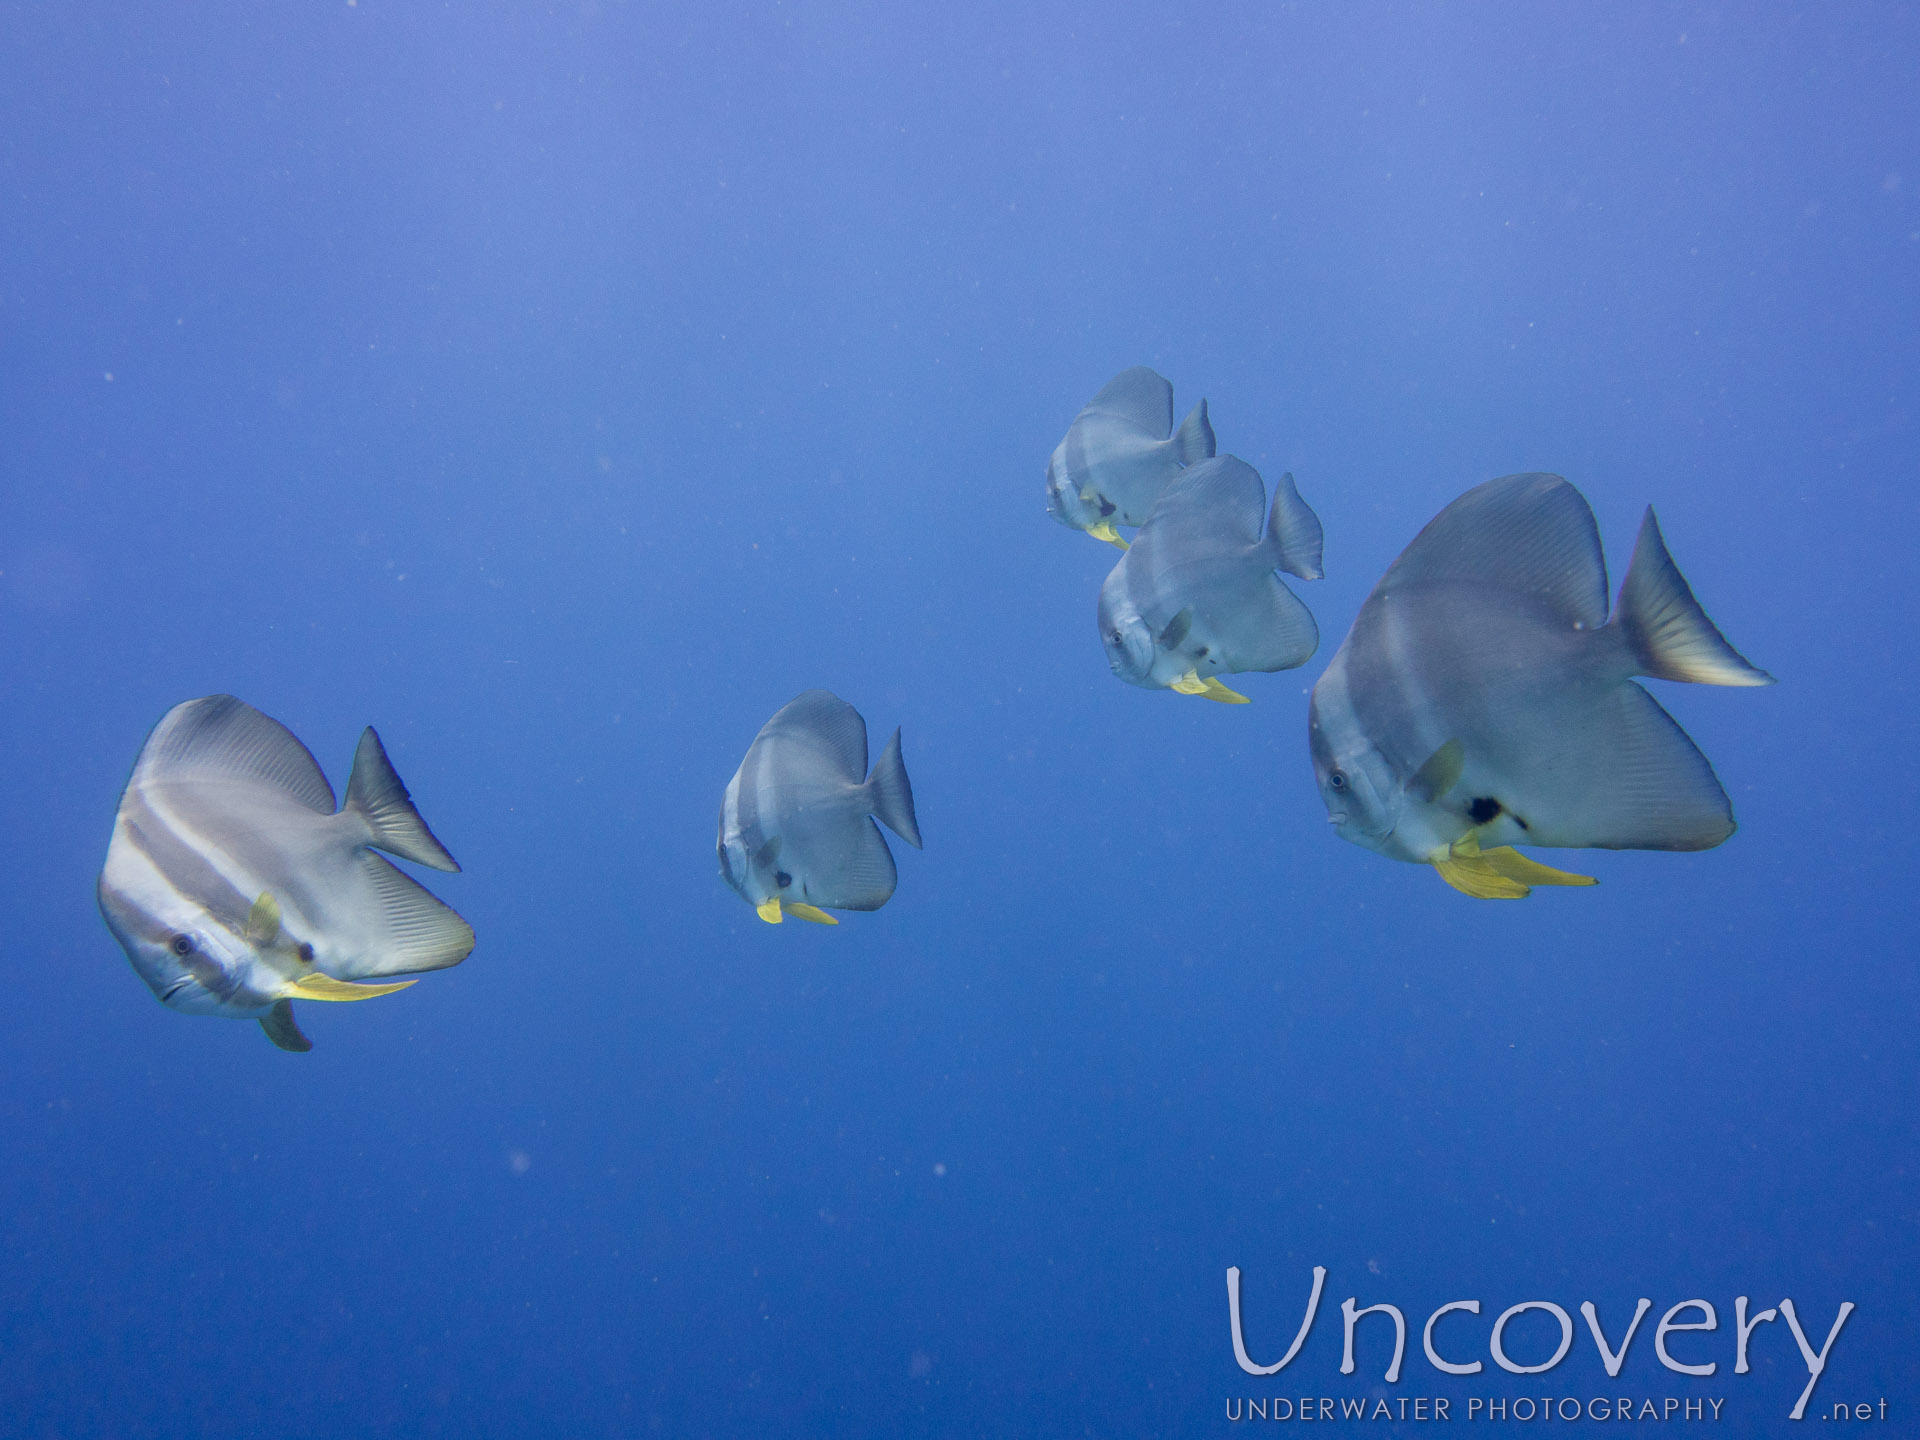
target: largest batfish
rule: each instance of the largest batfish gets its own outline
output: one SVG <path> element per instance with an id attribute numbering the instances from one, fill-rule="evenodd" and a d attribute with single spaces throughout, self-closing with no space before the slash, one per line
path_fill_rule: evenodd
<path id="1" fill-rule="evenodd" d="M 312 755 L 284 726 L 231 696 L 217 695 L 181 703 L 164 716 L 142 749 L 121 800 L 97 893 L 102 914 L 135 968 L 164 1004 L 188 1013 L 259 1019 L 270 1040 L 285 1050 L 311 1049 L 293 1016 L 290 1000 L 349 1001 L 389 994 L 415 982 L 355 983 L 451 966 L 471 952 L 475 934 L 463 919 L 370 848 L 375 847 L 442 871 L 461 868 L 422 821 L 372 727 L 361 735 L 342 808 Z"/>
<path id="2" fill-rule="evenodd" d="M 1731 686 L 1765 685 L 1773 680 L 1734 651 L 1702 609 L 1669 556 L 1651 508 L 1646 512 L 1612 618 L 1608 615 L 1606 569 L 1593 514 L 1578 490 L 1556 475 L 1524 474 L 1495 479 L 1464 494 L 1439 514 L 1389 567 L 1313 692 L 1309 721 L 1312 758 L 1330 819 L 1344 838 L 1396 859 L 1433 864 L 1448 884 L 1479 898 L 1520 898 L 1535 884 L 1593 884 L 1525 858 L 1512 845 L 1699 851 L 1719 844 L 1734 831 L 1732 808 L 1706 757 L 1634 676 Z"/>

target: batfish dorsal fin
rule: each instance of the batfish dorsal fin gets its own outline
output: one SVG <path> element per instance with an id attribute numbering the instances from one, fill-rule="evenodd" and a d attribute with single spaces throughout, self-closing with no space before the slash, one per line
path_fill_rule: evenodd
<path id="1" fill-rule="evenodd" d="M 1607 619 L 1607 576 L 1598 531 L 1590 508 L 1577 489 L 1557 475 L 1533 473 L 1497 478 L 1466 492 L 1441 511 L 1400 554 L 1376 588 L 1376 595 L 1410 587 L 1455 582 L 1530 595 L 1555 615 L 1580 628 L 1598 629 Z"/>
<path id="2" fill-rule="evenodd" d="M 825 750 L 837 760 L 842 778 L 854 784 L 861 783 L 867 771 L 867 735 L 865 722 L 855 708 L 829 691 L 818 689 L 806 691 L 776 713 L 762 729 L 760 739 L 782 738 L 799 740 Z"/>
<path id="3" fill-rule="evenodd" d="M 193 778 L 222 778 L 268 786 L 323 814 L 333 813 L 334 792 L 310 752 L 287 728 L 231 695 L 214 695 L 178 704 L 164 716 L 147 740 L 136 766 L 135 779 L 146 782 Z"/>
<path id="4" fill-rule="evenodd" d="M 312 1043 L 300 1029 L 295 1019 L 290 1000 L 282 999 L 276 1001 L 267 1015 L 260 1017 L 259 1022 L 265 1034 L 279 1049 L 294 1053 L 305 1053 L 312 1050 Z"/>
<path id="5" fill-rule="evenodd" d="M 1096 412 L 1115 417 L 1159 440 L 1168 439 L 1173 427 L 1173 397 L 1171 384 L 1149 367 L 1135 366 L 1119 373 L 1093 397 L 1081 413 Z"/>
<path id="6" fill-rule="evenodd" d="M 1158 552 L 1184 557 L 1197 549 L 1215 551 L 1235 545 L 1251 546 L 1261 541 L 1265 519 L 1265 485 L 1255 468 L 1231 455 L 1220 455 L 1184 469 L 1167 482 L 1135 543 L 1136 549 L 1146 545 L 1150 558 Z"/>
<path id="7" fill-rule="evenodd" d="M 460 866 L 433 834 L 413 804 L 409 792 L 394 769 L 374 728 L 367 727 L 360 738 L 347 788 L 345 809 L 360 814 L 373 831 L 373 845 L 409 860 L 443 871 L 459 872 Z"/>

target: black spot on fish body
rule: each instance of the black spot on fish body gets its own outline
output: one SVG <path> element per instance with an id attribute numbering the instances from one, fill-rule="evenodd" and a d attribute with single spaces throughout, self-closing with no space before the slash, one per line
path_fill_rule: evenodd
<path id="1" fill-rule="evenodd" d="M 776 872 L 774 879 L 777 886 L 783 889 L 791 885 L 793 878 L 789 872 L 782 870 Z"/>
<path id="2" fill-rule="evenodd" d="M 1481 797 L 1473 800 L 1469 807 L 1469 816 L 1476 825 L 1484 825 L 1504 813 L 1504 806 L 1496 799 L 1489 797 Z"/>
<path id="3" fill-rule="evenodd" d="M 297 954 L 300 961 L 306 964 L 312 964 L 315 957 L 314 946 L 309 942 L 301 942 L 297 948 Z"/>
<path id="4" fill-rule="evenodd" d="M 1115 504 L 1102 495 L 1099 499 L 1099 509 L 1103 518 L 1112 516 L 1118 508 Z"/>

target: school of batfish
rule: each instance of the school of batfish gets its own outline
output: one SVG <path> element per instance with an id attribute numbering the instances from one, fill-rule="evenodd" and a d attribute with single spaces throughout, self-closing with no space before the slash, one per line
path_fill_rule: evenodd
<path id="1" fill-rule="evenodd" d="M 1450 886 L 1474 898 L 1521 899 L 1535 886 L 1596 883 L 1525 856 L 1514 847 L 1707 850 L 1733 834 L 1732 806 L 1704 754 L 1635 677 L 1739 687 L 1773 683 L 1725 641 L 1675 565 L 1649 507 L 1612 609 L 1598 528 L 1585 498 L 1559 475 L 1517 473 L 1469 489 L 1424 526 L 1375 586 L 1310 697 L 1308 749 L 1329 820 L 1343 838 L 1392 859 L 1431 865 Z M 341 806 L 311 752 L 284 726 L 228 695 L 177 704 L 145 740 L 121 799 L 97 893 L 108 926 L 162 1004 L 189 1013 L 255 1019 L 282 1050 L 308 1051 L 291 1001 L 355 1001 L 393 993 L 468 956 L 476 940 L 469 924 L 375 850 L 446 872 L 461 868 L 423 821 L 372 727 L 362 732 Z M 1077 415 L 1046 465 L 1046 503 L 1053 518 L 1123 551 L 1097 596 L 1099 634 L 1113 674 L 1130 685 L 1246 705 L 1220 676 L 1296 669 L 1318 650 L 1318 625 L 1280 575 L 1320 579 L 1323 527 L 1287 473 L 1274 486 L 1217 444 L 1204 398 L 1175 429 L 1172 386 L 1151 368 L 1119 373 Z M 789 701 L 760 728 L 721 797 L 717 854 L 720 877 L 767 922 L 839 923 L 828 910 L 877 911 L 897 889 L 897 865 L 876 819 L 916 849 L 922 842 L 897 728 L 869 773 L 866 722 L 852 705 L 818 688 Z"/>

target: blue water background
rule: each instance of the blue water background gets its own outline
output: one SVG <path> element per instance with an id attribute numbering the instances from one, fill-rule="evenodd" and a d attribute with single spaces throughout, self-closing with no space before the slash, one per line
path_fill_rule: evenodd
<path id="1" fill-rule="evenodd" d="M 1920 446 L 1920 20 L 1887 6 L 416 5 L 5 6 L 0 121 L 0 854 L 7 933 L 0 1097 L 0 1434 L 26 1436 L 1207 1435 L 1242 1394 L 1724 1395 L 1740 1434 L 1779 1433 L 1807 1374 L 1783 1323 L 1756 1332 L 1753 1375 L 1731 1376 L 1733 1297 L 1794 1298 L 1817 1344 L 1842 1298 L 1859 1304 L 1815 1398 L 1915 1406 L 1914 552 Z M 1568 856 L 1603 884 L 1497 906 L 1338 841 L 1305 758 L 1305 695 L 1379 572 L 1440 505 L 1491 475 L 1561 472 L 1594 503 L 1617 578 L 1647 502 L 1707 608 L 1776 688 L 1654 687 L 1718 767 L 1742 829 L 1710 854 Z M 224 690 L 288 723 L 340 784 L 368 722 L 466 872 L 429 881 L 480 933 L 472 959 L 389 1001 L 301 1010 L 314 1053 L 280 1054 L 252 1026 L 167 1013 L 128 968 L 92 902 L 117 796 L 145 732 L 172 703 Z M 1321 654 L 1232 710 L 1117 684 L 1095 640 L 1094 596 L 1115 552 L 1047 521 L 1042 467 L 1073 413 L 1117 369 L 1144 362 L 1210 403 L 1222 449 L 1296 480 L 1327 526 Z M 835 928 L 761 925 L 716 877 L 711 838 L 721 789 L 763 719 L 805 687 L 831 687 L 904 742 L 925 835 L 890 906 Z M 1419 1355 L 1418 1323 L 1443 1300 L 1481 1299 L 1445 1332 L 1483 1361 L 1489 1317 L 1521 1299 L 1596 1300 L 1614 1336 L 1641 1294 L 1657 1303 L 1615 1384 L 1584 1333 L 1551 1377 L 1444 1380 Z M 1244 1267 L 1255 1358 L 1279 1358 L 1317 1262 L 1333 1272 L 1308 1348 L 1272 1382 L 1241 1375 L 1227 1340 L 1224 1270 Z M 1360 1375 L 1339 1377 L 1339 1299 L 1399 1303 L 1415 1324 L 1405 1378 L 1384 1388 L 1384 1322 L 1363 1326 Z M 1722 1329 L 1673 1344 L 1721 1370 L 1697 1382 L 1658 1367 L 1651 1326 L 1692 1296 L 1714 1301 Z"/>

